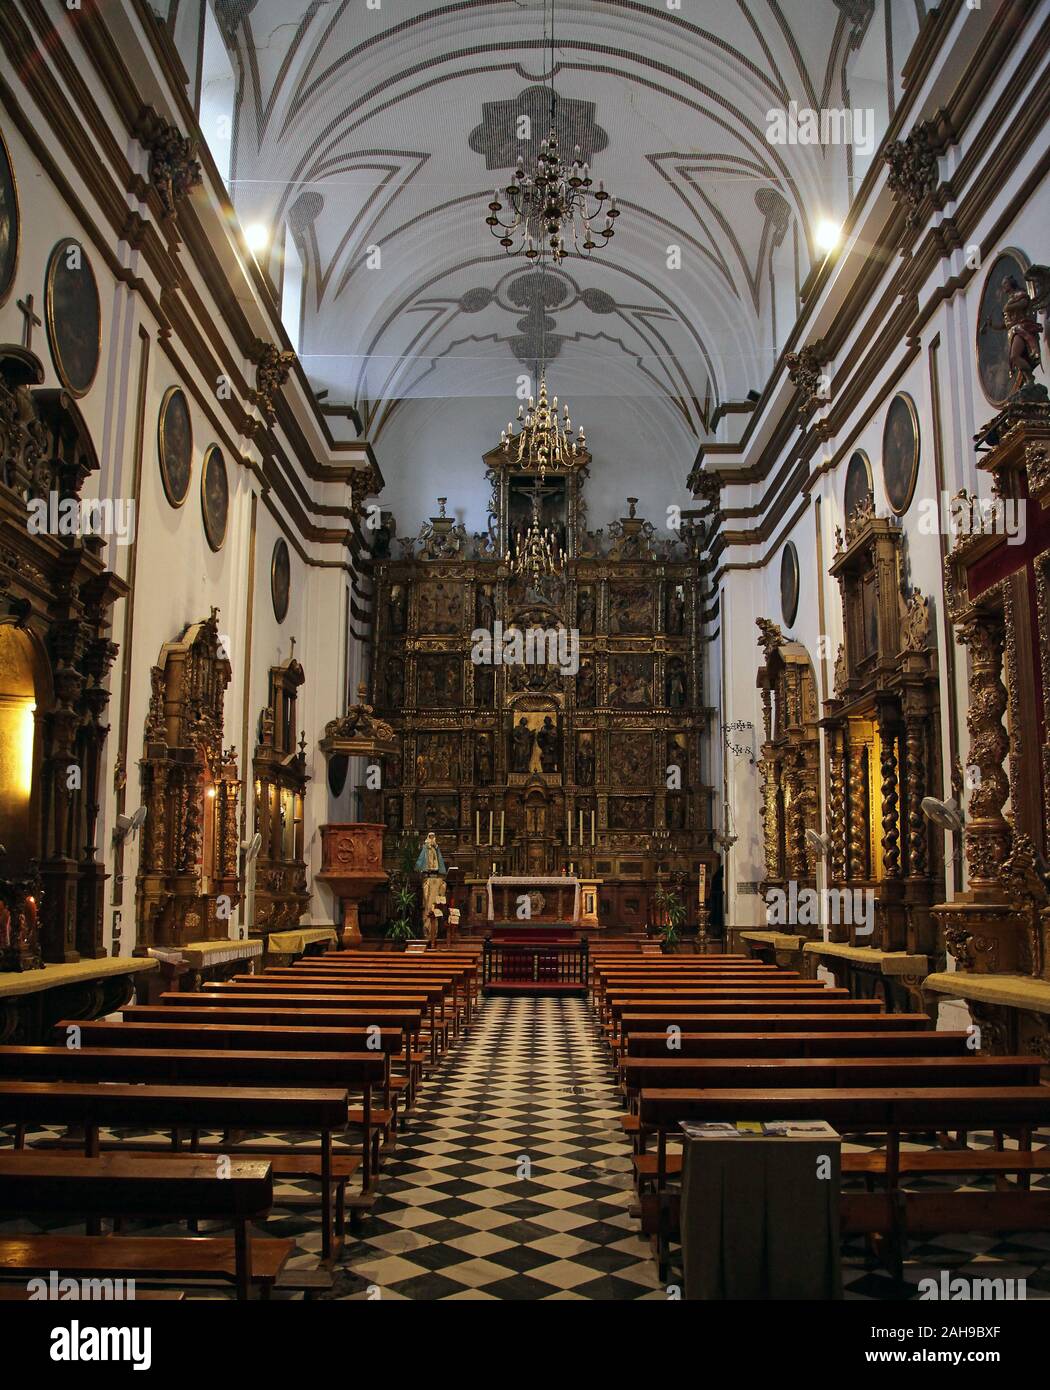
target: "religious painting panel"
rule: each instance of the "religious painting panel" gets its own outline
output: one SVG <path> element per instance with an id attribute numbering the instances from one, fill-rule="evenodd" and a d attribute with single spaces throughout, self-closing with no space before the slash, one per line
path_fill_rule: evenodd
<path id="1" fill-rule="evenodd" d="M 416 825 L 425 832 L 434 832 L 457 830 L 459 823 L 459 799 L 457 795 L 443 794 L 418 794 L 417 799 Z"/>
<path id="2" fill-rule="evenodd" d="M 847 466 L 844 490 L 844 519 L 849 520 L 857 509 L 873 501 L 873 484 L 870 464 L 863 451 L 857 450 L 851 457 Z"/>
<path id="3" fill-rule="evenodd" d="M 1012 296 L 1024 292 L 1028 258 L 1018 250 L 1006 249 L 995 258 L 985 279 L 978 308 L 976 339 L 976 352 L 979 381 L 986 397 L 995 407 L 1003 406 L 1013 389 L 1013 374 L 1010 363 L 1011 340 L 1004 312 L 1007 300 Z"/>
<path id="4" fill-rule="evenodd" d="M 418 584 L 416 593 L 418 622 L 417 631 L 423 634 L 451 635 L 461 632 L 464 625 L 465 603 L 465 589 L 462 583 L 450 581 L 439 580 Z"/>
<path id="5" fill-rule="evenodd" d="M 275 618 L 278 623 L 283 623 L 288 611 L 290 599 L 290 552 L 286 541 L 281 537 L 275 542 L 271 563 L 271 600 Z"/>
<path id="6" fill-rule="evenodd" d="M 384 665 L 384 675 L 380 697 L 381 703 L 395 709 L 403 707 L 405 696 L 405 662 L 400 656 L 387 656 Z"/>
<path id="7" fill-rule="evenodd" d="M 419 735 L 417 740 L 416 781 L 418 787 L 436 785 L 457 785 L 464 780 L 462 774 L 460 734 L 456 733 L 430 732 Z"/>
<path id="8" fill-rule="evenodd" d="M 83 397 L 93 384 L 101 354 L 101 307 L 96 280 L 84 248 L 74 238 L 63 238 L 52 250 L 46 273 L 46 324 L 49 343 L 56 371 L 62 383 L 74 397 Z"/>
<path id="9" fill-rule="evenodd" d="M 463 701 L 463 674 L 461 660 L 457 653 L 429 653 L 418 656 L 417 665 L 417 705 L 422 708 L 433 707 L 443 708 L 458 706 Z"/>
<path id="10" fill-rule="evenodd" d="M 4 303 L 12 289 L 18 262 L 20 238 L 20 219 L 16 181 L 13 166 L 6 143 L 0 131 L 0 304 Z"/>
<path id="11" fill-rule="evenodd" d="M 187 396 L 180 386 L 172 386 L 165 392 L 160 409 L 158 423 L 158 449 L 162 483 L 166 497 L 171 506 L 178 508 L 185 502 L 190 487 L 192 466 L 192 424 Z"/>
<path id="12" fill-rule="evenodd" d="M 653 798 L 649 796 L 610 796 L 608 800 L 608 821 L 610 829 L 639 831 L 651 829 L 653 824 Z"/>
<path id="13" fill-rule="evenodd" d="M 653 704 L 653 658 L 648 655 L 628 653 L 611 653 L 608 659 L 609 675 L 608 705 L 615 708 L 631 708 L 648 707 Z"/>
<path id="14" fill-rule="evenodd" d="M 542 483 L 539 478 L 523 475 L 508 479 L 508 550 L 513 554 L 523 545 L 533 519 L 535 507 L 538 511 L 539 529 L 548 531 L 555 549 L 567 550 L 568 522 L 568 483 L 564 476 L 548 476 Z"/>
<path id="15" fill-rule="evenodd" d="M 224 458 L 218 446 L 213 444 L 206 453 L 202 469 L 201 507 L 205 533 L 209 547 L 216 552 L 222 549 L 226 536 L 230 499 L 229 482 Z"/>
<path id="16" fill-rule="evenodd" d="M 619 635 L 648 635 L 653 631 L 652 590 L 648 585 L 611 585 L 609 592 L 609 632 Z"/>
<path id="17" fill-rule="evenodd" d="M 883 435 L 882 462 L 884 483 L 888 500 L 896 515 L 903 515 L 910 505 L 918 473 L 920 445 L 918 419 L 911 397 L 901 392 L 892 400 L 887 413 Z"/>
<path id="18" fill-rule="evenodd" d="M 402 797 L 397 794 L 389 794 L 385 797 L 384 818 L 388 830 L 396 832 L 402 829 L 403 818 L 402 805 Z"/>
<path id="19" fill-rule="evenodd" d="M 494 584 L 480 584 L 477 588 L 475 599 L 475 623 L 478 628 L 490 633 L 494 630 L 496 614 L 496 589 Z"/>
<path id="20" fill-rule="evenodd" d="M 795 545 L 790 541 L 783 547 L 780 574 L 780 589 L 782 616 L 785 627 L 789 628 L 793 627 L 797 616 L 800 591 L 800 575 L 798 554 Z"/>
<path id="21" fill-rule="evenodd" d="M 610 735 L 610 780 L 615 784 L 630 787 L 646 787 L 652 784 L 653 776 L 653 735 L 644 731 L 612 731 Z"/>

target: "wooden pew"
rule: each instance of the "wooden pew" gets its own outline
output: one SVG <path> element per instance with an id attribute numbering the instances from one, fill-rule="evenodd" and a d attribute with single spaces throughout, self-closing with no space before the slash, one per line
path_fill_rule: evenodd
<path id="1" fill-rule="evenodd" d="M 153 1006 L 127 1006 L 123 1024 L 104 1020 L 58 1025 L 60 1037 L 70 1025 L 79 1028 L 81 1045 L 103 1047 L 238 1049 L 242 1051 L 282 1052 L 368 1052 L 373 1056 L 391 1057 L 397 1053 L 404 1035 L 400 1028 L 379 1028 L 327 1026 L 336 1015 L 322 1014 L 320 1024 L 304 1023 L 297 1011 L 281 1011 L 281 1020 L 274 1023 L 242 1021 L 246 1012 L 254 1019 L 254 1011 L 230 1010 L 180 1010 Z M 380 1138 L 392 1128 L 395 1118 L 385 1083 L 379 1087 L 381 1106 L 370 1105 L 368 1117 L 363 1106 L 349 1108 L 348 1122 L 367 1136 L 362 1155 L 370 1158 L 363 1176 L 363 1189 L 378 1176 Z M 291 1163 L 311 1156 L 302 1145 L 273 1157 L 276 1172 L 294 1173 Z M 346 1180 L 354 1172 L 347 1155 L 336 1155 L 336 1176 Z M 418 1072 L 418 1054 L 409 1052 L 407 1064 Z M 312 1162 L 303 1169 L 310 1176 L 319 1176 L 318 1164 Z M 356 1201 L 349 1204 L 355 1212 L 369 1203 Z M 387 1076 L 387 1084 L 395 1079 Z"/>
<path id="2" fill-rule="evenodd" d="M 117 1156 L 42 1158 L 28 1151 L 0 1152 L 0 1212 L 9 1217 L 31 1212 L 82 1216 L 86 1219 L 110 1216 L 154 1218 L 209 1217 L 233 1222 L 233 1239 L 216 1237 L 36 1236 L 0 1237 L 0 1271 L 25 1275 L 59 1270 L 62 1275 L 233 1278 L 239 1299 L 247 1299 L 254 1283 L 266 1295 L 296 1246 L 291 1239 L 251 1239 L 250 1218 L 264 1215 L 272 1206 L 273 1184 L 270 1164 L 256 1160 L 231 1159 L 228 1175 L 221 1176 L 213 1159 L 200 1158 L 188 1163 Z"/>
<path id="3" fill-rule="evenodd" d="M 424 1011 L 429 1029 L 433 1063 L 448 1046 L 448 1023 L 441 1015 L 445 990 L 441 987 L 428 987 L 423 984 L 411 987 L 397 985 L 363 988 L 338 984 L 313 986 L 309 984 L 253 978 L 245 981 L 209 982 L 208 992 L 181 994 L 182 1001 L 202 999 L 214 1003 L 219 999 L 240 1001 L 248 1008 L 255 1001 L 264 1000 L 268 1003 L 284 1002 L 285 1006 L 304 1007 L 326 1001 L 325 1006 L 335 1007 L 341 1002 L 349 1006 L 417 1007 Z M 161 994 L 161 1001 L 167 1001 L 169 995 Z"/>
<path id="4" fill-rule="evenodd" d="M 667 1246 L 672 1232 L 673 1211 L 664 1194 L 667 1172 L 666 1136 L 684 1120 L 704 1121 L 823 1120 L 842 1133 L 878 1133 L 886 1135 L 885 1173 L 888 1191 L 879 1210 L 896 1221 L 907 1216 L 907 1205 L 891 1198 L 899 1183 L 901 1134 L 980 1129 L 1020 1128 L 1022 1149 L 1030 1149 L 1031 1130 L 1050 1123 L 1050 1085 L 993 1087 L 786 1088 L 770 1091 L 751 1088 L 642 1088 L 638 1104 L 641 1125 L 657 1132 L 656 1194 L 646 1213 L 647 1233 L 655 1235 L 661 1278 L 666 1274 Z M 1049 1194 L 1025 1193 L 978 1194 L 1011 1199 L 998 1204 L 1001 1229 L 1013 1228 L 1022 1201 Z M 908 1232 L 907 1225 L 892 1225 L 892 1267 L 899 1278 L 901 1243 Z M 948 1217 L 939 1207 L 940 1232 L 971 1229 L 964 1208 L 959 1208 L 961 1224 L 946 1224 Z M 1019 1228 L 1040 1227 L 1044 1212 L 1039 1204 L 1029 1206 Z M 863 1219 L 846 1212 L 846 1230 L 856 1229 L 854 1222 L 874 1219 L 875 1211 L 855 1204 L 853 1211 L 864 1211 Z"/>
<path id="5" fill-rule="evenodd" d="M 965 1031 L 938 1032 L 929 1029 L 905 1031 L 772 1032 L 682 1033 L 677 1036 L 675 1050 L 669 1050 L 667 1032 L 632 1032 L 626 1040 L 627 1057 L 769 1057 L 904 1056 L 972 1056 L 972 1035 Z"/>
<path id="6" fill-rule="evenodd" d="M 346 1130 L 349 1100 L 345 1088 L 298 1089 L 124 1084 L 98 1084 L 67 1082 L 5 1081 L 0 1082 L 0 1125 L 16 1126 L 16 1147 L 24 1147 L 25 1130 L 46 1125 L 83 1125 L 85 1154 L 93 1158 L 99 1155 L 101 1126 L 168 1130 L 181 1128 L 226 1130 L 309 1130 L 320 1135 L 323 1237 L 325 1248 L 331 1252 L 333 1207 L 332 1134 Z"/>

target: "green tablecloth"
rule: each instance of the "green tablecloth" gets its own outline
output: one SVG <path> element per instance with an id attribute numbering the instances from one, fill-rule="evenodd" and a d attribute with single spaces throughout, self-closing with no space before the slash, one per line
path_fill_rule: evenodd
<path id="1" fill-rule="evenodd" d="M 687 1300 L 834 1299 L 842 1297 L 839 1239 L 840 1137 L 831 1130 L 820 1136 L 696 1138 L 685 1140 L 681 1218 L 685 1295 Z M 823 1159 L 828 1176 L 818 1178 L 818 1162 Z"/>

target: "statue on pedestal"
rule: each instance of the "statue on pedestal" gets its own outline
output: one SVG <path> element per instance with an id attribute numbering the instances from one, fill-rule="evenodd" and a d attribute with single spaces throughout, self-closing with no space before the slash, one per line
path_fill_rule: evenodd
<path id="1" fill-rule="evenodd" d="M 426 837 L 417 856 L 415 867 L 422 875 L 422 902 L 424 930 L 431 945 L 436 943 L 439 912 L 439 906 L 446 902 L 446 866 L 443 855 L 437 843 L 435 834 L 432 830 Z"/>

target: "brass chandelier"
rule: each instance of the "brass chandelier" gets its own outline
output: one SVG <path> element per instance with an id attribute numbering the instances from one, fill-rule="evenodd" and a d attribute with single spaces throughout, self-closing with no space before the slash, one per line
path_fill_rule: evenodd
<path id="1" fill-rule="evenodd" d="M 567 404 L 563 405 L 561 417 L 558 412 L 558 398 L 548 399 L 545 372 L 541 371 L 538 401 L 530 396 L 527 408 L 519 404 L 516 423 L 510 420 L 501 435 L 501 447 L 522 470 L 539 471 L 541 479 L 550 471 L 556 472 L 572 468 L 586 453 L 586 440 L 583 428 L 574 431 Z"/>
<path id="2" fill-rule="evenodd" d="M 581 162 L 581 148 L 576 146 L 572 163 L 569 167 L 559 149 L 555 128 L 556 96 L 554 85 L 555 53 L 554 18 L 555 0 L 551 0 L 550 55 L 550 130 L 542 142 L 533 172 L 527 172 L 521 155 L 511 182 L 503 190 L 495 189 L 486 224 L 508 254 L 522 254 L 533 262 L 548 248 L 553 263 L 557 265 L 570 253 L 567 238 L 578 255 L 589 257 L 593 251 L 608 244 L 614 233 L 614 223 L 619 214 L 615 200 L 600 179 L 595 190 L 588 163 Z M 592 225 L 604 215 L 606 223 L 600 229 Z"/>

